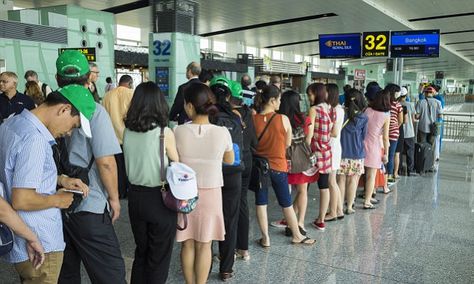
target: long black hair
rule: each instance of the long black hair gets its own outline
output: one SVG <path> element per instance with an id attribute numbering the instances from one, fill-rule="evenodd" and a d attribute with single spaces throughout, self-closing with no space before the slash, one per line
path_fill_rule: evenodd
<path id="1" fill-rule="evenodd" d="M 300 94 L 292 90 L 288 90 L 283 93 L 281 99 L 281 104 L 278 113 L 286 115 L 289 118 L 292 128 L 295 129 L 304 125 L 305 117 L 304 113 L 301 112 L 300 107 Z"/>
<path id="2" fill-rule="evenodd" d="M 326 85 L 326 86 L 328 94 L 327 101 L 329 105 L 334 108 L 335 107 L 339 104 L 339 89 L 337 85 L 338 84 L 330 83 Z"/>
<path id="3" fill-rule="evenodd" d="M 139 84 L 136 88 L 133 95 L 128 112 L 124 120 L 126 128 L 136 132 L 146 132 L 157 127 L 166 127 L 168 124 L 168 117 L 169 109 L 163 94 L 160 89 L 155 83 L 150 81 Z"/>
<path id="4" fill-rule="evenodd" d="M 345 106 L 347 117 L 350 121 L 354 121 L 354 118 L 358 116 L 360 113 L 364 112 L 367 107 L 367 103 L 362 93 L 358 90 L 354 88 L 352 88 L 347 92 L 345 102 Z"/>

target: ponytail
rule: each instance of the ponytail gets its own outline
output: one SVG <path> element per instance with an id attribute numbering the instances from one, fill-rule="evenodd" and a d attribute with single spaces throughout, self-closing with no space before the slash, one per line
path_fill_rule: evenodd
<path id="1" fill-rule="evenodd" d="M 350 89 L 346 95 L 345 104 L 346 114 L 349 121 L 354 121 L 354 120 L 360 113 L 364 112 L 367 106 L 365 99 L 361 92 L 356 89 Z"/>

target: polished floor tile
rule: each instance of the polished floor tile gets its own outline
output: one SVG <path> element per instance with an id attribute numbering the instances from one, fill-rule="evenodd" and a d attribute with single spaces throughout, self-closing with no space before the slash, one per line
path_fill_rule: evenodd
<path id="1" fill-rule="evenodd" d="M 263 249 L 255 243 L 260 237 L 253 204 L 251 208 L 250 249 L 251 257 L 250 261 L 237 260 L 235 264 L 235 275 L 230 283 L 447 283 L 474 283 L 474 184 L 472 180 L 472 160 L 463 156 L 446 155 L 442 157 L 437 173 L 416 177 L 403 177 L 392 187 L 394 191 L 387 195 L 378 192 L 377 197 L 380 201 L 376 210 L 362 210 L 362 199 L 356 199 L 356 214 L 347 216 L 343 220 L 327 223 L 327 229 L 323 232 L 315 230 L 310 224 L 317 214 L 319 198 L 317 186 L 312 185 L 309 191 L 309 202 L 306 223 L 307 233 L 318 241 L 315 246 L 296 246 L 290 244 L 291 239 L 284 236 L 283 229 L 270 227 L 271 249 Z M 115 226 L 126 264 L 129 280 L 135 245 L 129 223 L 126 201 L 122 201 L 122 216 Z M 168 283 L 184 283 L 179 260 L 180 246 L 177 244 L 174 249 Z M 0 283 L 18 283 L 15 272 L 10 265 L 3 262 L 0 265 Z M 281 219 L 282 213 L 275 199 L 273 192 L 270 192 L 270 203 L 268 209 L 269 221 Z M 220 283 L 218 276 L 218 262 L 213 262 L 213 267 L 208 283 Z M 83 270 L 83 283 L 91 283 Z M 251 191 L 248 198 L 251 205 L 255 201 Z"/>

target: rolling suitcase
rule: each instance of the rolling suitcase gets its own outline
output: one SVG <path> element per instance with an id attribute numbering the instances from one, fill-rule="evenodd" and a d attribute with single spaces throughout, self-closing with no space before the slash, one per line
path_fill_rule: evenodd
<path id="1" fill-rule="evenodd" d="M 417 173 L 424 173 L 429 171 L 434 165 L 434 152 L 433 147 L 431 144 L 427 143 L 416 143 L 415 146 L 415 169 Z"/>

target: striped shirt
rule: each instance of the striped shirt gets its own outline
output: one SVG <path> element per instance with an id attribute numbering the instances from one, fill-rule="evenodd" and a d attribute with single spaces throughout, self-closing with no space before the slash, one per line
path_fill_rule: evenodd
<path id="1" fill-rule="evenodd" d="M 335 119 L 335 112 L 332 112 L 329 105 L 326 103 L 322 103 L 316 106 L 316 116 L 314 124 L 314 134 L 312 140 L 312 150 L 316 153 L 317 161 L 316 165 L 320 174 L 329 173 L 331 169 L 332 165 L 332 156 L 330 142 L 331 139 L 330 135 Z"/>
<path id="2" fill-rule="evenodd" d="M 398 140 L 399 136 L 399 125 L 398 118 L 399 114 L 403 112 L 403 109 L 400 103 L 395 101 L 391 103 L 390 116 L 389 136 L 389 140 L 395 141 Z"/>
<path id="3" fill-rule="evenodd" d="M 0 181 L 5 185 L 6 199 L 11 204 L 12 188 L 27 188 L 33 190 L 42 195 L 51 195 L 56 193 L 57 173 L 51 146 L 55 144 L 53 136 L 37 117 L 27 110 L 23 110 L 20 114 L 10 119 L 0 127 Z M 44 210 L 30 211 L 18 211 L 19 216 L 38 237 L 46 253 L 63 251 L 65 247 L 60 209 L 56 208 L 49 208 Z M 25 240 L 15 235 L 13 250 L 6 256 L 6 260 L 11 263 L 18 263 L 28 260 Z"/>

